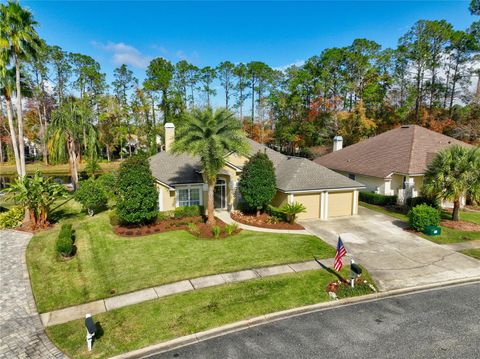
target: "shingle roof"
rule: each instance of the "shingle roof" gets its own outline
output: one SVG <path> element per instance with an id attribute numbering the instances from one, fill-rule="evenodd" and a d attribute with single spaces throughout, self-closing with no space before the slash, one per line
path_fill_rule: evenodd
<path id="1" fill-rule="evenodd" d="M 249 139 L 250 149 L 250 156 L 258 152 L 265 152 L 273 163 L 275 168 L 278 189 L 285 192 L 294 191 L 304 191 L 320 189 L 347 188 L 361 188 L 365 186 L 335 172 L 304 158 L 290 157 L 280 153 L 254 141 Z M 183 154 L 181 155 L 176 155 L 166 152 L 161 152 L 149 158 L 153 176 L 158 180 L 173 187 L 177 184 L 194 183 L 202 183 L 201 168 L 199 158 Z"/>
<path id="2" fill-rule="evenodd" d="M 465 146 L 471 146 L 463 142 L 417 125 L 408 125 L 394 129 L 318 158 L 313 161 L 334 170 L 385 178 L 393 173 L 410 174 L 423 174 L 436 153 L 445 148 L 455 144 Z"/>

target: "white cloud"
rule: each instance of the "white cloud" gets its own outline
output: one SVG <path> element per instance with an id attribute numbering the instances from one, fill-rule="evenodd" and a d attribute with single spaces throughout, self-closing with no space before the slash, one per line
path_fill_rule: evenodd
<path id="1" fill-rule="evenodd" d="M 114 64 L 119 65 L 126 64 L 138 68 L 143 69 L 147 68 L 148 65 L 152 58 L 153 57 L 142 54 L 139 50 L 132 46 L 121 42 L 117 43 L 111 42 L 106 43 L 106 44 L 93 41 L 92 44 L 96 47 L 113 53 L 113 60 Z"/>
<path id="2" fill-rule="evenodd" d="M 286 65 L 274 67 L 274 70 L 281 71 L 283 72 L 284 71 L 288 68 L 292 66 L 294 66 L 299 67 L 304 65 L 305 64 L 305 60 L 297 60 L 294 62 Z"/>

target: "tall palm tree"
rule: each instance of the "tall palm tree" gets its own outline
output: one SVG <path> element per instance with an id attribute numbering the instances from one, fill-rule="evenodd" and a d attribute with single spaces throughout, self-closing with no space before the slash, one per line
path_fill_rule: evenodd
<path id="1" fill-rule="evenodd" d="M 16 103 L 18 134 L 18 141 L 21 177 L 24 177 L 26 173 L 25 164 L 24 139 L 24 127 L 22 109 L 21 75 L 20 71 L 22 61 L 35 59 L 39 49 L 42 45 L 42 42 L 34 27 L 38 24 L 29 10 L 22 8 L 18 2 L 9 1 L 5 4 L 0 5 L 0 49 L 7 52 L 15 67 L 16 93 Z"/>
<path id="2" fill-rule="evenodd" d="M 173 153 L 187 153 L 199 157 L 202 165 L 204 179 L 208 186 L 208 204 L 207 209 L 208 217 L 207 224 L 211 225 L 215 224 L 214 213 L 214 190 L 218 173 L 226 164 L 226 156 L 230 153 L 234 152 L 240 155 L 245 155 L 248 151 L 248 144 L 240 122 L 234 118 L 233 114 L 227 110 L 223 109 L 217 109 L 214 113 L 210 107 L 202 111 L 195 108 L 191 113 L 185 113 L 182 118 L 172 148 Z"/>
<path id="3" fill-rule="evenodd" d="M 49 152 L 54 159 L 61 159 L 68 157 L 70 172 L 72 179 L 72 183 L 75 189 L 78 187 L 78 153 L 80 149 L 79 142 L 81 138 L 83 131 L 81 119 L 81 114 L 77 102 L 73 99 L 64 101 L 60 108 L 59 108 L 52 113 L 52 119 L 48 129 L 49 135 Z"/>
<path id="4" fill-rule="evenodd" d="M 4 68 L 0 72 L 0 95 L 5 98 L 7 116 L 12 145 L 14 154 L 17 173 L 20 178 L 22 173 L 21 170 L 19 152 L 17 137 L 13 116 L 12 107 L 12 96 L 14 91 L 15 83 L 15 77 L 13 69 L 8 70 L 2 64 L 0 67 Z"/>
<path id="5" fill-rule="evenodd" d="M 424 179 L 423 189 L 422 190 L 425 195 L 442 200 L 453 201 L 454 206 L 452 216 L 452 220 L 457 221 L 459 220 L 460 201 L 463 196 L 469 196 L 475 200 L 480 200 L 480 148 L 476 147 L 470 149 L 462 146 L 454 145 L 439 152 L 428 167 Z"/>

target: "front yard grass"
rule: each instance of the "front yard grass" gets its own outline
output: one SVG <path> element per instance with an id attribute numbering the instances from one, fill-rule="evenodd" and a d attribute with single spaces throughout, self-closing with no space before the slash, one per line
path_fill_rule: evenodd
<path id="1" fill-rule="evenodd" d="M 460 253 L 467 255 L 480 260 L 480 248 L 475 248 L 473 249 L 469 249 L 461 250 Z"/>
<path id="2" fill-rule="evenodd" d="M 325 290 L 329 282 L 337 280 L 335 276 L 322 270 L 282 275 L 185 293 L 126 307 L 94 316 L 94 321 L 99 323 L 102 329 L 101 337 L 94 342 L 93 352 L 87 353 L 83 320 L 78 320 L 47 328 L 47 333 L 53 342 L 71 357 L 78 358 L 104 358 L 182 336 L 265 314 L 330 300 Z M 342 274 L 348 277 L 348 269 L 342 269 Z"/>
<path id="3" fill-rule="evenodd" d="M 40 161 L 35 162 L 26 164 L 26 170 L 27 174 L 32 174 L 39 170 L 43 175 L 61 176 L 70 176 L 70 170 L 68 164 L 47 165 Z M 118 169 L 121 161 L 113 161 L 109 162 L 100 162 L 99 165 L 103 173 L 104 172 L 111 172 Z M 0 168 L 0 175 L 11 176 L 16 175 L 16 168 L 14 164 L 10 164 L 6 165 L 2 165 Z M 79 164 L 79 171 L 85 170 L 86 163 L 85 161 Z"/>
<path id="4" fill-rule="evenodd" d="M 435 243 L 440 244 L 459 243 L 471 240 L 480 240 L 480 232 L 468 231 L 463 231 L 441 226 L 442 234 L 439 236 L 430 236 L 420 233 L 418 235 Z M 406 214 L 401 213 L 390 210 L 382 206 L 374 205 L 362 202 L 359 204 L 364 207 L 390 216 L 405 222 L 408 222 L 408 218 Z M 480 213 L 474 212 L 460 211 L 460 219 L 478 224 L 480 221 Z M 442 218 L 450 218 L 448 212 L 442 212 Z"/>
<path id="5" fill-rule="evenodd" d="M 27 261 L 34 294 L 39 312 L 45 312 L 154 286 L 200 276 L 278 264 L 311 260 L 314 255 L 320 258 L 334 257 L 335 252 L 333 248 L 313 235 L 278 234 L 244 231 L 237 235 L 225 239 L 215 240 L 200 240 L 185 231 L 177 231 L 138 237 L 121 237 L 113 233 L 109 221 L 107 212 L 90 217 L 67 210 L 68 218 L 61 223 L 72 223 L 75 230 L 77 252 L 75 257 L 67 261 L 60 259 L 55 250 L 55 243 L 59 230 L 59 225 L 50 230 L 39 233 L 32 238 L 27 250 Z M 78 209 L 74 201 L 69 207 Z"/>

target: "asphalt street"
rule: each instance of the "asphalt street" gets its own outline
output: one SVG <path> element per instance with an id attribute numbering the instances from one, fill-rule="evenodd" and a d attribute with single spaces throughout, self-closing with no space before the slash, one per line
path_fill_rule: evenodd
<path id="1" fill-rule="evenodd" d="M 350 305 L 294 317 L 229 334 L 149 357 L 153 359 L 180 358 L 358 358 L 480 358 L 480 283 L 476 283 L 443 288 Z"/>

